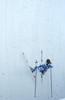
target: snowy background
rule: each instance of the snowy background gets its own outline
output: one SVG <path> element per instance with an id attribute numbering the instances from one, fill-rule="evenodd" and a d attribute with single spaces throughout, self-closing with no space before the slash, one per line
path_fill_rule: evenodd
<path id="1" fill-rule="evenodd" d="M 65 0 L 53 0 L 55 1 L 49 0 L 0 0 L 0 100 L 40 100 L 44 99 L 45 100 L 57 100 L 63 98 L 65 98 Z M 34 96 L 34 82 L 33 82 L 31 77 L 30 76 L 30 71 L 28 68 L 27 64 L 23 58 L 22 53 L 23 52 L 24 52 L 29 62 L 29 65 L 34 68 L 36 59 L 38 62 L 38 64 L 40 64 L 41 54 L 41 50 L 43 50 L 43 60 L 44 64 L 46 60 L 48 58 L 50 58 L 54 67 L 52 70 L 52 78 L 53 78 L 52 82 L 53 86 L 53 96 L 51 99 L 51 94 L 50 75 L 50 70 L 47 71 L 43 78 L 43 83 L 41 83 L 40 73 L 37 77 L 37 88 L 36 99 Z"/>

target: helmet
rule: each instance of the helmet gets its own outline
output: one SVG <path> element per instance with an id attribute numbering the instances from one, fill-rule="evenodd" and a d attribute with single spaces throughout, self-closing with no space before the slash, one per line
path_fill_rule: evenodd
<path id="1" fill-rule="evenodd" d="M 46 62 L 47 64 L 51 64 L 51 63 L 50 59 L 47 59 Z"/>

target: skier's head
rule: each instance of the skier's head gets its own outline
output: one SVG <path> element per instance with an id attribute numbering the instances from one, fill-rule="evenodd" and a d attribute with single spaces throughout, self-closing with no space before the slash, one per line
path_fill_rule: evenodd
<path id="1" fill-rule="evenodd" d="M 51 64 L 51 63 L 50 59 L 47 59 L 46 62 L 47 66 L 49 64 Z"/>

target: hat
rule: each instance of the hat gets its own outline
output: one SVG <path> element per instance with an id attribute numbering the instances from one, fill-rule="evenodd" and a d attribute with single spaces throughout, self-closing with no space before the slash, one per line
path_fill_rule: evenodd
<path id="1" fill-rule="evenodd" d="M 46 62 L 47 64 L 51 64 L 51 63 L 50 59 L 47 59 Z"/>

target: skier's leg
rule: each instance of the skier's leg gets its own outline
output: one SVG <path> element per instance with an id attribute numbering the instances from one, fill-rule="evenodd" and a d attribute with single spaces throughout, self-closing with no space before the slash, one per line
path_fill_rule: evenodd
<path id="1" fill-rule="evenodd" d="M 35 71 L 31 66 L 30 68 L 33 74 L 34 70 Z"/>
<path id="2" fill-rule="evenodd" d="M 42 72 L 43 76 L 45 73 L 44 69 Z"/>
<path id="3" fill-rule="evenodd" d="M 30 67 L 30 68 L 32 72 L 33 73 L 37 68 L 37 66 L 33 67 L 35 68 Z"/>

